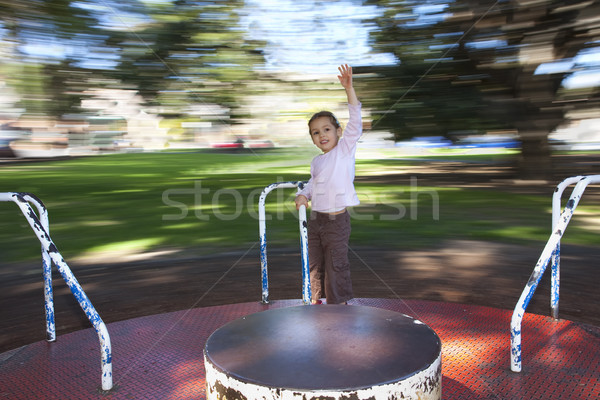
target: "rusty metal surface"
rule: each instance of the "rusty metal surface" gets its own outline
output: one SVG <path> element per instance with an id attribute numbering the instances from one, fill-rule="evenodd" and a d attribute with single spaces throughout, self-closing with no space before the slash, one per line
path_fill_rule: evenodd
<path id="1" fill-rule="evenodd" d="M 209 337 L 205 349 L 206 355 L 212 364 L 222 371 L 243 381 L 274 387 L 316 390 L 323 389 L 334 389 L 347 390 L 371 387 L 401 380 L 429 367 L 441 354 L 441 343 L 438 336 L 426 325 L 408 316 L 395 312 L 371 307 L 339 305 L 315 305 L 272 310 L 249 315 L 229 323 L 216 331 Z"/>

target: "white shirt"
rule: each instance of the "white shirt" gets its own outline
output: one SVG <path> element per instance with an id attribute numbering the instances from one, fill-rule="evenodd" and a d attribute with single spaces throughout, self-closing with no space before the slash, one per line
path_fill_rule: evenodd
<path id="1" fill-rule="evenodd" d="M 361 103 L 354 105 L 348 104 L 349 112 L 349 120 L 342 137 L 334 148 L 328 152 L 317 156 L 311 161 L 311 178 L 303 190 L 298 193 L 307 197 L 311 202 L 311 207 L 314 211 L 330 213 L 340 211 L 347 207 L 356 205 L 360 203 L 353 184 L 355 173 L 355 156 L 357 143 L 362 134 Z"/>

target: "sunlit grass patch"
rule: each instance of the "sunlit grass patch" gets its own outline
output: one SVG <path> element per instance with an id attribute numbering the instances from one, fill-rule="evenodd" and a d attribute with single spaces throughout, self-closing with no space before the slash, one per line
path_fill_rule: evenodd
<path id="1" fill-rule="evenodd" d="M 233 154 L 201 152 L 121 154 L 56 161 L 2 165 L 0 176 L 0 191 L 32 192 L 48 206 L 52 237 L 65 259 L 110 250 L 117 254 L 179 249 L 198 254 L 215 253 L 231 249 L 249 249 L 258 241 L 258 198 L 265 187 L 273 182 L 308 180 L 312 153 L 291 149 L 258 154 L 248 153 Z M 468 239 L 512 242 L 542 246 L 550 232 L 551 197 L 516 194 L 495 189 L 440 187 L 431 184 L 425 185 L 402 174 L 403 170 L 416 162 L 398 159 L 357 160 L 357 191 L 362 204 L 352 209 L 352 246 L 376 246 L 397 248 L 432 247 L 446 239 Z M 0 250 L 3 262 L 39 259 L 39 243 L 16 204 L 0 203 Z M 269 194 L 266 203 L 268 241 L 275 246 L 298 248 L 298 222 L 294 203 L 295 189 L 277 189 Z M 595 224 L 600 215 L 599 207 L 586 205 L 585 196 L 576 214 L 563 239 L 565 243 L 593 245 L 598 243 L 598 230 Z M 390 176 L 384 180 L 375 177 Z"/>

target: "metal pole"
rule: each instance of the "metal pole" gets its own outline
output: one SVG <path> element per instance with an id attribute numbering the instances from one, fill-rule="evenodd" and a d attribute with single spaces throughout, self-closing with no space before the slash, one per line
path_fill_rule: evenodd
<path id="1" fill-rule="evenodd" d="M 41 246 L 43 278 L 44 286 L 44 298 L 46 321 L 46 333 L 47 341 L 52 342 L 56 340 L 55 318 L 53 297 L 52 274 L 52 263 L 49 255 L 43 245 Z M 49 235 L 49 221 L 47 209 L 41 200 L 32 194 L 24 194 L 23 197 L 24 200 L 35 205 L 38 211 L 38 218 L 43 227 Z"/>
<path id="2" fill-rule="evenodd" d="M 559 311 L 560 283 L 560 239 L 552 255 L 551 264 L 551 297 L 550 301 L 551 315 L 556 321 L 558 318 Z M 584 176 L 574 176 L 566 179 L 557 185 L 552 198 L 552 229 L 554 229 L 558 223 L 562 208 L 561 200 L 563 192 L 568 186 L 577 182 L 584 178 Z"/>
<path id="3" fill-rule="evenodd" d="M 272 185 L 265 188 L 261 194 L 259 200 L 259 245 L 260 251 L 261 273 L 261 283 L 262 303 L 267 304 L 269 303 L 268 292 L 268 276 L 267 253 L 266 230 L 265 202 L 267 194 L 273 189 Z"/>
<path id="4" fill-rule="evenodd" d="M 309 268 L 307 223 L 306 212 L 306 208 L 303 204 L 299 209 L 299 218 L 300 240 L 301 251 L 302 269 L 302 296 L 304 304 L 311 304 L 311 294 L 310 279 Z"/>
<path id="5" fill-rule="evenodd" d="M 110 338 L 108 332 L 104 323 L 63 258 L 44 227 L 27 201 L 26 197 L 30 199 L 35 197 L 25 193 L 0 193 L 0 201 L 11 201 L 15 202 L 22 212 L 41 244 L 43 249 L 54 263 L 84 312 L 92 324 L 98 335 L 100 343 L 101 351 L 102 389 L 106 391 L 110 390 L 113 386 L 112 375 L 112 355 Z M 49 261 L 46 265 L 51 265 Z"/>
<path id="6" fill-rule="evenodd" d="M 266 220 L 265 203 L 267 195 L 273 190 L 277 188 L 294 188 L 303 189 L 305 182 L 299 181 L 296 182 L 290 181 L 288 182 L 282 182 L 274 183 L 266 187 L 263 190 L 259 198 L 258 208 L 259 216 L 259 237 L 260 251 L 261 273 L 261 291 L 262 295 L 261 301 L 265 304 L 269 304 L 268 272 L 267 251 L 266 228 Z M 307 278 L 304 277 L 304 268 L 303 271 L 303 300 L 306 302 L 304 294 L 307 279 L 310 280 L 307 272 Z M 308 272 L 308 254 L 306 250 L 306 262 L 303 257 L 303 269 L 305 264 Z M 304 212 L 304 219 L 306 222 L 306 212 Z M 310 292 L 310 287 L 308 282 L 308 292 Z M 301 242 L 302 240 L 302 227 L 301 229 Z M 310 296 L 307 301 L 310 302 Z"/>
<path id="7" fill-rule="evenodd" d="M 577 206 L 586 187 L 591 183 L 595 183 L 600 182 L 600 175 L 594 175 L 585 177 L 579 181 L 573 190 L 573 192 L 558 220 L 545 247 L 544 248 L 531 276 L 516 305 L 511 320 L 511 371 L 516 372 L 521 372 L 521 325 L 524 313 L 555 250 Z"/>

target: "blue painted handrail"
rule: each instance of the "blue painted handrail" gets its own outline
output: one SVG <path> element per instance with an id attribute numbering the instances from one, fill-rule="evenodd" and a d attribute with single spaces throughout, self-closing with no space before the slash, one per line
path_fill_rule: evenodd
<path id="1" fill-rule="evenodd" d="M 259 198 L 259 229 L 260 251 L 262 294 L 262 302 L 266 304 L 269 302 L 268 273 L 267 252 L 266 227 L 265 201 L 268 194 L 273 190 L 279 188 L 296 188 L 300 191 L 307 182 L 298 181 L 296 182 L 282 182 L 274 183 L 266 187 L 262 192 Z M 308 249 L 307 227 L 306 216 L 306 208 L 302 205 L 299 210 L 299 221 L 302 271 L 302 297 L 304 304 L 310 304 L 311 300 L 310 279 L 309 272 Z"/>
<path id="2" fill-rule="evenodd" d="M 20 209 L 42 245 L 42 250 L 46 320 L 47 340 L 54 342 L 56 338 L 55 329 L 53 296 L 51 272 L 51 263 L 54 262 L 58 270 L 98 334 L 101 350 L 102 390 L 108 391 L 113 388 L 112 369 L 112 353 L 109 333 L 104 323 L 55 245 L 49 234 L 49 227 L 47 209 L 37 197 L 28 193 L 6 192 L 0 194 L 0 201 L 14 201 Z M 39 213 L 39 218 L 30 206 L 30 202 L 35 205 Z"/>
<path id="3" fill-rule="evenodd" d="M 520 372 L 522 367 L 521 346 L 521 328 L 523 316 L 548 264 L 552 260 L 552 289 L 551 306 L 553 317 L 558 317 L 559 286 L 558 278 L 559 274 L 560 241 L 586 188 L 589 184 L 600 183 L 600 175 L 590 175 L 588 176 L 579 176 L 566 179 L 558 185 L 553 198 L 553 228 L 549 239 L 516 305 L 512 315 L 510 332 L 511 340 L 511 371 Z M 577 183 L 563 211 L 559 214 L 560 206 L 560 197 L 567 186 L 576 182 Z"/>
<path id="4" fill-rule="evenodd" d="M 550 302 L 551 314 L 554 319 L 558 319 L 559 305 L 560 277 L 560 239 L 552 255 L 551 266 L 551 298 Z M 559 221 L 562 209 L 562 194 L 567 187 L 580 181 L 586 177 L 584 176 L 574 176 L 566 179 L 557 185 L 552 198 L 552 230 L 556 227 Z"/>

